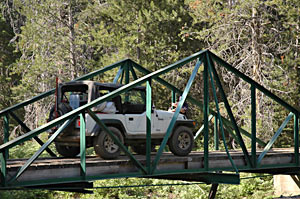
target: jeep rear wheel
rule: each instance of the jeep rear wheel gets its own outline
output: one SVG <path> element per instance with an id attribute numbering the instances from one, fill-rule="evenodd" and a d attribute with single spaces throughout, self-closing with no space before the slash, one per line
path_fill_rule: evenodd
<path id="1" fill-rule="evenodd" d="M 99 135 L 97 137 L 94 142 L 94 149 L 97 155 L 98 155 L 104 159 L 113 159 L 117 158 L 120 154 L 120 148 L 106 132 L 102 131 L 101 131 Z M 114 133 L 115 136 L 118 137 L 121 143 L 124 143 L 124 139 L 122 134 L 117 128 L 113 127 L 108 127 L 112 133 Z"/>
<path id="2" fill-rule="evenodd" d="M 191 151 L 193 146 L 194 140 L 194 138 L 191 130 L 190 129 L 190 128 L 183 126 L 179 126 L 181 127 L 177 127 L 177 128 L 172 135 L 169 140 L 169 145 L 168 143 L 171 152 L 175 155 L 180 156 L 184 156 L 188 155 Z"/>
<path id="3" fill-rule="evenodd" d="M 80 147 L 72 146 L 60 145 L 62 144 L 55 143 L 56 149 L 59 154 L 65 157 L 74 157 L 78 155 L 80 151 Z"/>

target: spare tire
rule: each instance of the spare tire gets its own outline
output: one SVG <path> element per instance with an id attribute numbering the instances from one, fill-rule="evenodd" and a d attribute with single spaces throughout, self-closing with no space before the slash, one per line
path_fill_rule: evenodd
<path id="1" fill-rule="evenodd" d="M 60 142 L 55 142 L 56 149 L 59 154 L 65 157 L 74 157 L 79 154 L 80 151 L 80 147 L 74 146 L 62 145 L 58 143 Z M 57 118 L 73 110 L 71 106 L 67 103 L 59 103 L 57 109 L 57 115 L 55 112 L 55 106 L 52 107 L 50 111 L 48 122 Z M 64 136 L 68 134 L 68 132 L 72 132 L 72 130 L 74 130 L 75 121 L 74 121 L 67 127 L 66 127 L 62 133 L 62 136 Z M 54 128 L 52 128 L 52 132 L 55 132 L 60 125 L 63 125 L 61 124 Z"/>
<path id="2" fill-rule="evenodd" d="M 55 105 L 51 108 L 49 116 L 48 122 L 53 120 L 73 110 L 71 106 L 67 103 L 59 103 L 57 109 L 57 115 L 56 117 L 55 109 Z"/>

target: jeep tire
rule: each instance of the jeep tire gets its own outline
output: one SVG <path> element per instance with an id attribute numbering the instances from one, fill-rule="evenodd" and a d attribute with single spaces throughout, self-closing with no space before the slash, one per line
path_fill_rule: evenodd
<path id="1" fill-rule="evenodd" d="M 188 155 L 191 151 L 193 147 L 194 142 L 194 138 L 191 129 L 185 126 L 181 126 L 177 127 L 171 136 L 168 143 L 169 148 L 171 152 L 175 155 L 180 156 L 184 156 Z"/>
<path id="2" fill-rule="evenodd" d="M 73 146 L 69 146 L 58 144 L 56 141 L 55 143 L 56 149 L 59 154 L 65 157 L 74 157 L 78 155 L 80 151 L 80 147 Z"/>
<path id="3" fill-rule="evenodd" d="M 120 148 L 113 140 L 105 131 L 101 131 L 94 141 L 94 149 L 97 155 L 103 158 L 104 159 L 116 159 L 120 154 Z M 122 134 L 119 129 L 111 126 L 109 127 L 108 127 L 113 134 L 118 137 L 121 143 L 124 143 L 124 139 Z"/>

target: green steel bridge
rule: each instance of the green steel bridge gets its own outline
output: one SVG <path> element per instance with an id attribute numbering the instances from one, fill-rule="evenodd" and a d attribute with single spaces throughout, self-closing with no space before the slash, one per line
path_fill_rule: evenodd
<path id="1" fill-rule="evenodd" d="M 134 177 L 178 180 L 204 182 L 212 185 L 211 193 L 212 199 L 219 183 L 240 184 L 240 172 L 299 175 L 299 111 L 259 84 L 208 50 L 203 50 L 179 61 L 154 72 L 149 71 L 140 65 L 129 59 L 121 61 L 85 75 L 72 81 L 87 80 L 112 70 L 118 71 L 113 81 L 115 83 L 123 83 L 124 86 L 70 112 L 37 128 L 32 130 L 14 113 L 19 109 L 55 94 L 55 89 L 50 90 L 35 97 L 0 111 L 0 116 L 3 120 L 4 130 L 4 144 L 0 145 L 1 174 L 0 183 L 0 190 L 19 189 L 29 189 L 38 188 L 84 192 L 88 189 L 93 187 L 92 182 L 100 179 Z M 91 109 L 96 106 L 141 84 L 146 84 L 146 118 L 147 124 L 146 128 L 147 136 L 146 155 L 138 155 L 133 153 L 124 145 L 118 139 L 96 115 Z M 196 132 L 195 139 L 203 138 L 203 151 L 194 151 L 186 157 L 178 157 L 164 150 L 184 101 L 187 101 L 202 110 L 203 118 L 203 124 Z M 151 152 L 151 126 L 152 86 L 154 81 L 169 89 L 172 96 L 172 101 L 175 102 L 176 95 L 181 95 L 180 101 L 165 135 L 157 152 Z M 222 67 L 249 85 L 251 101 L 249 105 L 251 121 L 251 131 L 249 132 L 238 126 L 217 71 L 217 67 Z M 104 160 L 99 157 L 86 155 L 85 121 L 83 116 L 87 112 L 111 137 L 123 151 L 119 159 L 115 160 Z M 282 118 L 282 124 L 276 132 L 272 132 L 272 138 L 266 143 L 257 138 L 256 103 L 256 92 L 261 92 L 272 101 L 280 105 L 287 113 L 286 118 Z M 48 147 L 55 139 L 74 119 L 80 117 L 80 155 L 75 158 L 67 158 L 59 157 Z M 191 63 L 195 63 L 192 73 L 183 91 L 161 78 L 165 74 Z M 9 150 L 34 138 L 41 146 L 30 159 L 9 159 Z M 293 141 L 288 145 L 294 147 L 281 149 L 272 147 L 278 138 L 287 126 L 293 134 Z M 197 74 L 203 76 L 203 101 L 198 100 L 189 95 L 194 80 Z M 12 123 L 12 119 L 27 132 L 13 140 L 9 140 L 10 130 Z M 237 141 L 239 150 L 229 150 L 226 141 L 225 132 L 230 134 Z M 45 143 L 37 136 L 58 125 L 61 125 L 56 131 Z M 220 112 L 220 97 L 228 116 L 227 120 Z M 214 150 L 209 150 L 209 139 L 214 141 Z M 39 157 L 45 150 L 50 157 Z M 250 144 L 247 149 L 245 142 L 246 138 Z M 213 128 L 213 134 L 209 135 L 209 130 Z"/>

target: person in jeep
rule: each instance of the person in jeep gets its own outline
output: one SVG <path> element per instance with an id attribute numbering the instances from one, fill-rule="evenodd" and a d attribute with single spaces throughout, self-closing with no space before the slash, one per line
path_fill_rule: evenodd
<path id="1" fill-rule="evenodd" d="M 178 104 L 181 99 L 181 96 L 180 96 L 177 101 L 178 102 L 172 103 L 171 102 L 171 106 L 168 111 L 175 112 L 177 108 Z M 180 108 L 180 113 L 186 115 L 186 114 L 188 110 L 188 104 L 185 102 L 184 102 L 181 109 Z"/>

